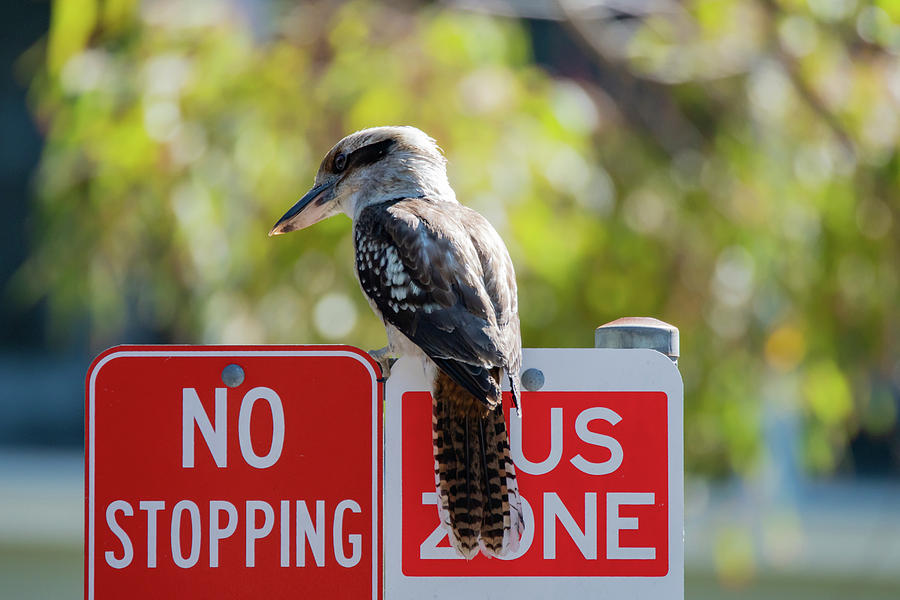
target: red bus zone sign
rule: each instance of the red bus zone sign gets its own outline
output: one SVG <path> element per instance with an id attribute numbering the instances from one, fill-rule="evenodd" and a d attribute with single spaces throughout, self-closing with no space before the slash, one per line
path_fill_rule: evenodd
<path id="1" fill-rule="evenodd" d="M 97 357 L 88 374 L 86 386 L 86 506 L 85 598 L 90 599 L 133 598 L 382 598 L 381 527 L 382 403 L 377 369 L 367 354 L 350 347 L 275 346 L 223 347 L 116 347 Z M 222 377 L 226 367 L 241 376 Z"/>
<path id="2" fill-rule="evenodd" d="M 439 522 L 435 502 L 431 432 L 431 399 L 418 367 L 398 362 L 388 385 L 387 417 L 385 551 L 387 591 L 392 599 L 457 598 L 462 594 L 523 599 L 576 596 L 630 598 L 683 598 L 683 563 L 682 386 L 677 369 L 664 355 L 648 350 L 526 350 L 524 365 L 541 369 L 547 381 L 541 391 L 523 393 L 523 418 L 510 414 L 509 395 L 503 401 L 527 527 L 518 552 L 498 560 L 479 555 L 468 561 L 455 555 Z"/>

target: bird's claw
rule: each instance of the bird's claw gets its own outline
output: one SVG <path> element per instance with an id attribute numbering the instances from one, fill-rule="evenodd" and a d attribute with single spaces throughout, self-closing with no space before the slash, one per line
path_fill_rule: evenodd
<path id="1" fill-rule="evenodd" d="M 385 347 L 383 348 L 369 351 L 370 356 L 377 362 L 381 369 L 382 377 L 379 381 L 385 381 L 390 377 L 391 371 L 391 366 L 396 360 L 391 353 L 389 347 Z"/>

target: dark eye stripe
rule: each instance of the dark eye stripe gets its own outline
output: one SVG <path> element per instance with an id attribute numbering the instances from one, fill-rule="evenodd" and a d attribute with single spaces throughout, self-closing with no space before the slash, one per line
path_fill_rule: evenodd
<path id="1" fill-rule="evenodd" d="M 392 146 L 396 143 L 396 140 L 389 138 L 378 142 L 364 146 L 350 153 L 347 157 L 345 170 L 349 170 L 356 167 L 372 164 L 384 157 Z"/>

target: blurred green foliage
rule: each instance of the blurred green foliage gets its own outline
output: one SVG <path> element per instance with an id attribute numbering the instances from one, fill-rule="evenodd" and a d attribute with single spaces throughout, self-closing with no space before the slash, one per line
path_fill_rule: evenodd
<path id="1" fill-rule="evenodd" d="M 370 348 L 384 345 L 384 330 L 370 313 L 354 279 L 348 220 L 338 217 L 299 234 L 268 240 L 268 228 L 310 185 L 320 158 L 343 134 L 380 124 L 414 124 L 436 138 L 448 155 L 451 181 L 462 201 L 483 212 L 506 238 L 517 267 L 524 341 L 527 346 L 589 346 L 594 326 L 624 315 L 657 316 L 680 327 L 686 394 L 686 448 L 689 469 L 714 475 L 752 470 L 759 455 L 764 414 L 787 411 L 802 415 L 807 425 L 803 459 L 814 472 L 829 472 L 840 465 L 848 438 L 863 426 L 878 435 L 897 414 L 888 392 L 873 389 L 873 382 L 900 379 L 898 265 L 898 135 L 900 131 L 900 13 L 894 3 L 820 0 L 692 0 L 673 12 L 646 15 L 621 43 L 611 25 L 594 43 L 596 55 L 639 81 L 654 82 L 686 135 L 683 143 L 665 143 L 653 132 L 670 127 L 664 114 L 654 130 L 636 122 L 627 103 L 591 83 L 553 78 L 533 64 L 530 38 L 519 22 L 428 6 L 391 8 L 369 2 L 276 4 L 275 14 L 249 17 L 223 2 L 57 0 L 48 42 L 24 60 L 36 64 L 30 97 L 48 140 L 36 181 L 33 253 L 13 287 L 25 303 L 47 298 L 61 336 L 88 313 L 93 343 L 99 348 L 141 330 L 175 342 L 342 342 Z M 589 25 L 568 13 L 573 34 L 591 42 Z"/>

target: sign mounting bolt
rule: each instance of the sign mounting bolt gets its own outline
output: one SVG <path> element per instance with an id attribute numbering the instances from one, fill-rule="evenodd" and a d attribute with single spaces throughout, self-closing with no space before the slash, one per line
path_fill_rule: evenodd
<path id="1" fill-rule="evenodd" d="M 543 373 L 541 370 L 534 368 L 529 368 L 524 371 L 521 376 L 521 381 L 523 388 L 527 391 L 536 391 L 541 389 L 546 381 Z"/>
<path id="2" fill-rule="evenodd" d="M 242 384 L 245 377 L 245 373 L 242 367 L 236 364 L 230 364 L 223 369 L 221 376 L 223 383 L 228 387 L 233 388 Z"/>

